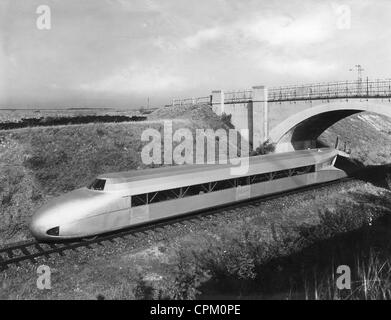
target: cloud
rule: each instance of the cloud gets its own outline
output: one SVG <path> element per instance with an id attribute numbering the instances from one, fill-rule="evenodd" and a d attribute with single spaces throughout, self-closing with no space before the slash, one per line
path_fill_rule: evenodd
<path id="1" fill-rule="evenodd" d="M 159 93 L 160 103 L 166 103 L 173 96 L 189 96 L 209 94 L 213 88 L 241 88 L 260 83 L 267 85 L 292 82 L 347 79 L 354 76 L 347 70 L 354 64 L 361 63 L 370 77 L 385 77 L 391 51 L 389 21 L 391 5 L 388 1 L 352 0 L 327 0 L 323 1 L 303 0 L 245 0 L 241 1 L 219 0 L 104 0 L 100 1 L 90 0 L 47 0 L 45 4 L 51 6 L 53 29 L 47 32 L 38 31 L 35 26 L 37 0 L 25 1 L 0 0 L 0 20 L 4 21 L 0 33 L 0 105 L 9 102 L 39 106 L 46 104 L 49 96 L 58 105 L 64 105 L 70 101 L 76 105 L 103 105 L 105 97 L 110 97 L 110 106 L 121 102 L 119 93 L 126 94 L 121 100 L 135 107 L 151 91 Z M 350 5 L 352 25 L 349 30 L 338 30 L 335 2 Z"/>
<path id="2" fill-rule="evenodd" d="M 179 76 L 171 73 L 163 68 L 156 67 L 158 68 L 151 67 L 145 68 L 137 66 L 130 66 L 130 67 L 119 71 L 97 81 L 81 84 L 80 89 L 88 91 L 102 92 L 124 94 L 130 94 L 135 93 L 140 94 L 145 94 L 151 92 L 170 90 L 171 88 L 180 89 L 186 87 L 186 80 Z"/>
<path id="3" fill-rule="evenodd" d="M 331 74 L 337 70 L 337 64 L 325 61 L 320 61 L 315 59 L 303 58 L 290 58 L 273 56 L 261 60 L 258 67 L 268 72 L 272 72 L 279 75 L 294 76 L 302 78 L 300 79 L 306 78 L 308 79 L 314 77 L 322 77 Z"/>
<path id="4" fill-rule="evenodd" d="M 249 19 L 236 21 L 235 23 L 201 29 L 194 34 L 186 37 L 182 40 L 186 48 L 193 49 L 200 48 L 201 46 L 210 44 L 214 41 L 219 41 L 224 42 L 228 45 L 234 46 L 244 42 L 253 42 L 264 43 L 273 46 L 280 46 L 293 45 L 300 46 L 319 43 L 323 42 L 331 38 L 336 31 L 335 19 L 331 12 L 316 12 L 318 13 L 305 14 L 295 17 L 283 14 L 263 15 L 258 15 Z"/>
<path id="5" fill-rule="evenodd" d="M 159 7 L 156 1 L 150 0 L 108 0 L 109 4 L 119 5 L 121 8 L 121 10 L 124 10 L 132 12 L 140 12 L 151 11 L 155 11 L 159 9 Z"/>
<path id="6" fill-rule="evenodd" d="M 261 17 L 250 22 L 239 26 L 238 28 L 244 37 L 261 42 L 265 42 L 272 46 L 291 45 L 304 45 L 320 43 L 332 37 L 336 29 L 331 15 L 323 13 L 316 13 L 318 14 L 307 15 L 296 17 L 295 18 L 284 15 L 277 16 L 279 15 Z"/>
<path id="7" fill-rule="evenodd" d="M 191 49 L 197 48 L 206 43 L 209 41 L 215 40 L 222 36 L 223 34 L 223 29 L 221 28 L 215 27 L 213 28 L 209 28 L 200 30 L 195 34 L 187 37 L 183 40 L 186 47 L 190 48 Z"/>

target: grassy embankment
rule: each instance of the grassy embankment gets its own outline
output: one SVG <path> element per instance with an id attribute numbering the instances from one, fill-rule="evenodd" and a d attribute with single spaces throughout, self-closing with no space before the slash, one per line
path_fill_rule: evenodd
<path id="1" fill-rule="evenodd" d="M 364 113 L 351 116 L 340 121 L 331 127 L 322 134 L 319 140 L 333 147 L 338 135 L 341 139 L 341 146 L 345 141 L 350 152 L 353 159 L 358 161 L 365 165 L 372 165 L 389 164 L 391 161 L 391 119 L 379 115 L 368 113 Z"/>
<path id="2" fill-rule="evenodd" d="M 29 236 L 27 227 L 31 216 L 36 209 L 52 197 L 77 188 L 85 186 L 99 174 L 135 169 L 145 167 L 142 163 L 140 154 L 143 146 L 148 142 L 141 142 L 141 133 L 148 128 L 154 128 L 163 134 L 163 127 L 162 122 L 157 120 L 161 116 L 152 114 L 151 121 L 144 122 L 95 124 L 49 127 L 29 128 L 5 131 L 0 131 L 0 244 L 24 239 Z M 185 108 L 178 110 L 181 118 L 173 123 L 173 129 L 186 127 L 193 131 L 198 128 L 216 128 L 226 127 L 216 115 L 208 108 L 192 109 Z"/>

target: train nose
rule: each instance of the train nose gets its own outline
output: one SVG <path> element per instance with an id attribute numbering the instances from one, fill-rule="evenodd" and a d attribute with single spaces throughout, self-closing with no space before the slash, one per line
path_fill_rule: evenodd
<path id="1" fill-rule="evenodd" d="M 55 217 L 55 212 L 47 208 L 42 208 L 34 215 L 31 221 L 29 228 L 33 236 L 37 239 L 42 239 L 47 238 L 51 236 L 56 237 L 54 236 L 59 236 L 59 227 L 57 222 L 53 221 L 53 217 Z"/>
<path id="2" fill-rule="evenodd" d="M 67 227 L 69 224 L 79 220 L 89 214 L 93 210 L 101 206 L 99 199 L 102 199 L 100 193 L 91 193 L 89 189 L 80 188 L 53 199 L 42 207 L 34 214 L 30 223 L 30 230 L 32 234 L 36 239 L 45 240 L 54 240 L 68 236 L 67 231 Z"/>
<path id="3" fill-rule="evenodd" d="M 38 239 L 43 239 L 41 238 L 45 237 L 46 232 L 45 231 L 45 227 L 44 218 L 34 215 L 32 219 L 29 227 L 30 231 L 34 237 Z"/>

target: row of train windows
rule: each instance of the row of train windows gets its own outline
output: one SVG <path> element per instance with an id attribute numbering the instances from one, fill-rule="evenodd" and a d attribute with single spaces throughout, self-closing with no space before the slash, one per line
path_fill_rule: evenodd
<path id="1" fill-rule="evenodd" d="M 255 175 L 212 182 L 184 187 L 137 195 L 132 196 L 131 201 L 131 206 L 133 207 L 165 201 L 207 193 L 248 185 L 294 176 L 309 173 L 315 171 L 315 166 L 313 165 L 288 170 L 284 170 L 263 174 Z"/>

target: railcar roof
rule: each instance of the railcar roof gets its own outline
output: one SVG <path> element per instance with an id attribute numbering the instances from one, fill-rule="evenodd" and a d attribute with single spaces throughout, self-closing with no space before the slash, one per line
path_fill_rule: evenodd
<path id="1" fill-rule="evenodd" d="M 106 180 L 105 191 L 113 191 L 123 189 L 132 189 L 135 193 L 146 192 L 151 192 L 163 189 L 173 188 L 212 181 L 216 181 L 233 178 L 230 170 L 239 165 L 227 164 L 214 164 L 182 165 L 168 166 L 159 168 L 102 174 L 97 178 Z M 315 164 L 322 160 L 335 156 L 337 151 L 331 148 L 324 148 L 320 149 L 295 151 L 293 152 L 272 154 L 259 156 L 249 157 L 249 170 L 241 176 L 270 172 Z"/>

